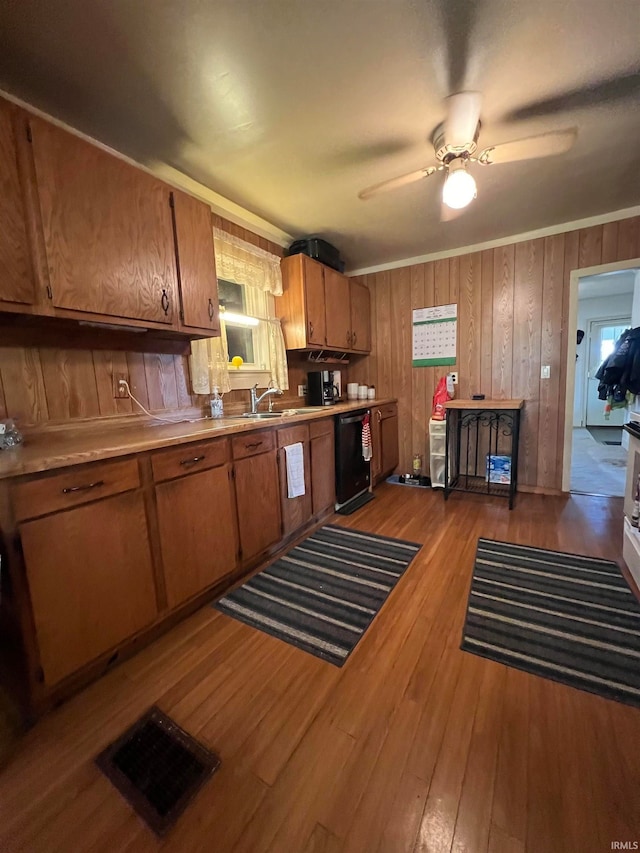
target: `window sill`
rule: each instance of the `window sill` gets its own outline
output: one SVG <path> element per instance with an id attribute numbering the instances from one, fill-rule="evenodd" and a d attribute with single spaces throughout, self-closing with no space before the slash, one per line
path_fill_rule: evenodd
<path id="1" fill-rule="evenodd" d="M 267 388 L 271 379 L 271 375 L 270 371 L 257 369 L 256 370 L 239 368 L 241 369 L 230 368 L 228 372 L 231 390 L 248 390 L 252 388 L 257 384 L 259 388 Z"/>

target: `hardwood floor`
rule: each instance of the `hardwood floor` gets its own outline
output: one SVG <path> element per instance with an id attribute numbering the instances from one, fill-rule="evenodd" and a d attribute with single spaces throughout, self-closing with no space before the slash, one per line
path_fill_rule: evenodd
<path id="1" fill-rule="evenodd" d="M 545 680 L 460 651 L 459 646 L 477 536 L 621 559 L 621 500 L 577 496 L 562 499 L 521 494 L 511 514 L 503 501 L 454 494 L 446 506 L 440 494 L 382 484 L 374 501 L 352 517 L 335 518 L 339 524 L 421 542 L 425 545 L 344 667 L 339 669 L 206 607 L 40 722 L 24 739 L 0 777 L 0 851 L 177 851 L 233 851 L 237 853 L 402 853 L 410 851 L 489 853 L 587 853 L 611 850 L 611 841 L 640 841 L 640 710 Z M 222 766 L 164 841 L 159 843 L 92 764 L 94 756 L 154 702 L 221 756 Z"/>

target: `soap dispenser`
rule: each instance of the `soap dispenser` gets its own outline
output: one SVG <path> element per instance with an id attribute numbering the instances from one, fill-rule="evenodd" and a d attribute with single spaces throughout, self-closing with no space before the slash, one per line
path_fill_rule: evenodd
<path id="1" fill-rule="evenodd" d="M 210 404 L 211 408 L 211 417 L 215 419 L 222 418 L 224 413 L 223 412 L 223 401 L 222 397 L 219 393 L 219 389 L 216 385 L 213 390 L 213 395 L 212 395 Z"/>

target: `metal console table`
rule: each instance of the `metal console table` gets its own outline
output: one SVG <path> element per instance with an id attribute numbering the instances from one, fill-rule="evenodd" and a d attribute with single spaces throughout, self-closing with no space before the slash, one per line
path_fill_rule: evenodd
<path id="1" fill-rule="evenodd" d="M 445 404 L 447 411 L 446 430 L 444 493 L 445 501 L 453 490 L 508 498 L 510 511 L 512 509 L 517 488 L 518 464 L 518 450 L 521 412 L 525 401 L 521 399 L 486 400 L 452 400 Z M 510 470 L 508 482 L 494 482 L 489 473 L 489 458 L 504 457 L 510 458 Z"/>

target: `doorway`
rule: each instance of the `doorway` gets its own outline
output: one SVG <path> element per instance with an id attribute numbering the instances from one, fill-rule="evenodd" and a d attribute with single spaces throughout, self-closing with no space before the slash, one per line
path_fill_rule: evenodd
<path id="1" fill-rule="evenodd" d="M 615 401 L 601 400 L 599 394 L 600 380 L 595 377 L 602 363 L 614 353 L 616 343 L 622 334 L 633 325 L 634 295 L 640 282 L 635 268 L 582 276 L 578 280 L 577 323 L 573 424 L 571 453 L 570 490 L 574 492 L 612 496 L 623 496 L 625 488 L 626 468 L 626 450 L 623 444 L 623 425 L 629 417 L 626 406 L 616 406 Z"/>

